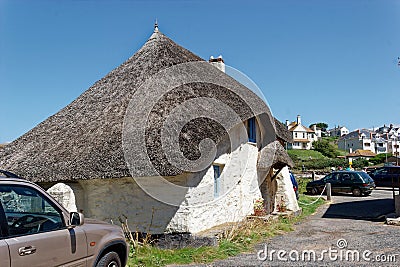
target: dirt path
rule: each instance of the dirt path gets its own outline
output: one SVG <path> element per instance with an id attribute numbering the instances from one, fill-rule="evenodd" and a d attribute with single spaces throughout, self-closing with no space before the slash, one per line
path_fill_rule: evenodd
<path id="1" fill-rule="evenodd" d="M 361 198 L 353 198 L 349 196 L 334 196 L 334 203 L 322 207 L 305 221 L 295 226 L 295 231 L 272 238 L 265 242 L 258 245 L 254 251 L 250 253 L 243 254 L 210 264 L 193 266 L 400 266 L 400 227 L 386 225 L 381 221 L 373 220 L 394 208 L 390 192 L 376 191 L 371 197 Z"/>

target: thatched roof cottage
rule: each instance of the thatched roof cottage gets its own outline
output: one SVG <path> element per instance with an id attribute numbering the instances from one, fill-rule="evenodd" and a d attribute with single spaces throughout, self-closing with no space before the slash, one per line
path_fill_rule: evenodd
<path id="1" fill-rule="evenodd" d="M 59 187 L 59 183 L 66 184 L 72 194 L 67 200 L 69 207 L 75 207 L 87 216 L 109 221 L 117 221 L 118 217 L 125 216 L 132 231 L 156 233 L 177 232 L 196 233 L 222 223 L 241 220 L 253 212 L 254 200 L 263 197 L 269 212 L 273 211 L 276 188 L 273 184 L 273 168 L 279 170 L 292 163 L 282 146 L 282 142 L 291 141 L 286 128 L 274 119 L 265 103 L 253 92 L 219 69 L 174 42 L 159 31 L 157 26 L 143 47 L 125 62 L 98 81 L 69 105 L 47 119 L 0 151 L 0 167 L 14 172 L 55 192 Z"/>

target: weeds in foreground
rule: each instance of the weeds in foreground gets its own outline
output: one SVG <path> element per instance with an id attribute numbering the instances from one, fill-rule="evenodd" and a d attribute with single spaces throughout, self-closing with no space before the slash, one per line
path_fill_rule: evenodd
<path id="1" fill-rule="evenodd" d="M 207 247 L 193 248 L 189 247 L 185 248 L 172 250 L 166 249 L 160 249 L 152 246 L 150 240 L 144 242 L 139 240 L 139 234 L 130 235 L 134 238 L 131 242 L 132 247 L 129 259 L 128 266 L 162 266 L 171 264 L 207 263 L 239 254 L 239 253 L 249 251 L 257 244 L 268 238 L 293 230 L 293 226 L 304 218 L 315 212 L 318 206 L 323 205 L 324 201 L 321 199 L 313 205 L 306 206 L 302 206 L 302 214 L 296 217 L 292 216 L 287 217 L 281 216 L 267 221 L 261 218 L 249 218 L 239 223 L 232 224 L 224 230 L 220 237 L 220 241 L 218 247 Z M 304 203 L 311 202 L 314 198 L 300 194 L 300 201 Z"/>

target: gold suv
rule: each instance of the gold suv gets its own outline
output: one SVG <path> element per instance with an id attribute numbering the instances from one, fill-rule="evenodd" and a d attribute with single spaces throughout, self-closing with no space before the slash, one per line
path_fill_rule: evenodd
<path id="1" fill-rule="evenodd" d="M 122 267 L 127 263 L 128 248 L 122 229 L 118 226 L 91 219 L 84 219 L 83 214 L 76 212 L 69 212 L 50 196 L 47 192 L 37 185 L 19 177 L 9 172 L 0 170 L 0 266 L 8 266 L 12 267 L 21 266 L 71 266 Z"/>

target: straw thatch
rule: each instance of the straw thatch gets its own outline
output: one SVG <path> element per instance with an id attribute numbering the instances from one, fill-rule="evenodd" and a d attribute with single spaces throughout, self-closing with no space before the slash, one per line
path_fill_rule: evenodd
<path id="1" fill-rule="evenodd" d="M 293 142 L 293 138 L 291 133 L 287 128 L 285 125 L 275 118 L 275 122 L 276 134 L 278 138 L 283 140 L 285 142 L 291 143 Z"/>
<path id="2" fill-rule="evenodd" d="M 257 165 L 258 169 L 268 170 L 271 166 L 277 169 L 279 169 L 282 167 L 286 166 L 286 165 L 291 167 L 295 166 L 293 161 L 287 153 L 283 146 L 281 145 L 279 141 L 274 141 L 263 148 L 260 153 L 259 158 Z"/>
<path id="3" fill-rule="evenodd" d="M 35 182 L 54 182 L 64 180 L 107 178 L 117 178 L 131 176 L 125 160 L 122 144 L 122 137 L 124 118 L 130 101 L 137 90 L 148 78 L 162 70 L 175 65 L 188 62 L 204 62 L 201 58 L 175 43 L 156 29 L 142 48 L 125 62 L 98 81 L 74 101 L 54 115 L 50 117 L 0 151 L 0 168 L 7 169 Z M 163 153 L 160 141 L 160 126 L 167 115 L 171 107 L 193 97 L 208 97 L 218 99 L 235 111 L 243 121 L 261 112 L 267 114 L 273 124 L 269 111 L 256 95 L 230 77 L 206 62 L 200 68 L 192 70 L 199 75 L 217 75 L 227 87 L 194 83 L 178 87 L 162 97 L 152 111 L 152 116 L 146 128 L 146 151 L 138 151 L 138 156 L 148 157 L 160 175 L 175 175 L 183 172 L 170 164 Z M 198 155 L 198 145 L 205 137 L 210 138 L 218 143 L 227 132 L 209 119 L 200 118 L 186 126 L 179 138 L 182 152 L 189 159 L 196 159 Z M 144 168 L 139 175 L 148 176 Z M 253 107 L 249 107 L 246 103 L 252 103 Z"/>

